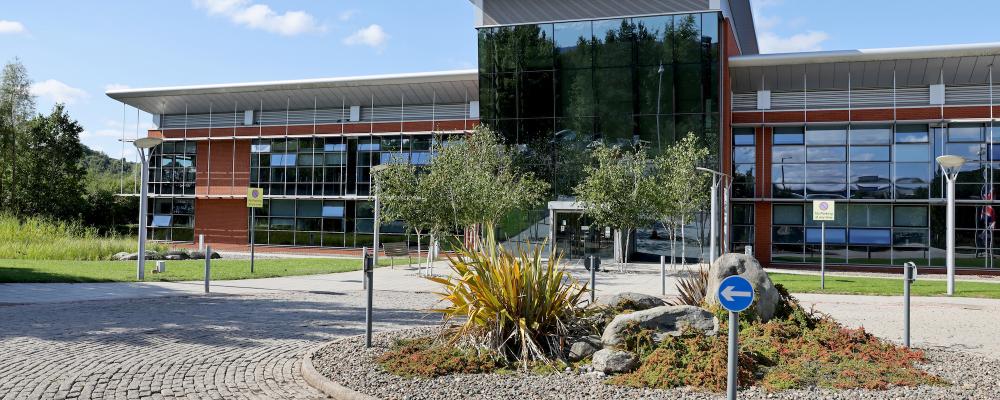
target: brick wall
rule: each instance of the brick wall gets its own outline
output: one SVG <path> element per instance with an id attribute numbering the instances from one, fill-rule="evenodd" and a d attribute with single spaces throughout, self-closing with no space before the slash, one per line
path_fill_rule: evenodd
<path id="1" fill-rule="evenodd" d="M 243 244 L 248 244 L 248 213 L 245 199 L 215 199 L 197 198 L 195 205 L 195 241 L 200 234 L 204 234 L 206 238 L 206 243 Z"/>

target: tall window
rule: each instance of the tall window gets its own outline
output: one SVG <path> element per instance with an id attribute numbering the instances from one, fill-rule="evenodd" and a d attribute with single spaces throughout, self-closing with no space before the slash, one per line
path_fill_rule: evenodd
<path id="1" fill-rule="evenodd" d="M 756 152 L 754 128 L 737 128 L 733 130 L 733 169 L 732 174 L 733 178 L 732 193 L 732 197 L 737 198 L 755 198 L 755 158 Z"/>
<path id="2" fill-rule="evenodd" d="M 167 141 L 154 148 L 150 156 L 149 171 L 149 192 L 154 195 L 195 195 L 195 185 L 197 142 L 191 141 Z"/>

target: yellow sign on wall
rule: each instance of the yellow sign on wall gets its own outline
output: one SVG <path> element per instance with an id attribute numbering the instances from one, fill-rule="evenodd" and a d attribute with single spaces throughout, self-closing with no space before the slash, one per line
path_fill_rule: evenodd
<path id="1" fill-rule="evenodd" d="M 835 202 L 831 200 L 813 200 L 813 221 L 831 221 L 835 220 Z"/>
<path id="2" fill-rule="evenodd" d="M 263 207 L 263 196 L 261 188 L 254 188 L 250 187 L 252 188 L 248 188 L 247 195 L 247 208 L 259 208 Z"/>

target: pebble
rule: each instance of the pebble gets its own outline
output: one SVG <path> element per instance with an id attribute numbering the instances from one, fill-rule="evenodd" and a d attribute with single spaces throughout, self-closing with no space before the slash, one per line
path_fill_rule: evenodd
<path id="1" fill-rule="evenodd" d="M 353 337 L 332 343 L 316 353 L 313 362 L 318 371 L 335 381 L 354 390 L 383 399 L 391 400 L 496 399 L 558 399 L 562 400 L 591 399 L 668 399 L 691 400 L 724 399 L 724 394 L 708 392 L 691 388 L 677 388 L 666 390 L 629 388 L 604 384 L 605 374 L 585 367 L 546 375 L 519 372 L 500 374 L 463 374 L 429 379 L 419 378 L 402 378 L 383 371 L 372 359 L 384 352 L 395 339 L 420 337 L 434 333 L 436 328 L 416 328 L 374 335 L 372 349 L 365 349 L 363 337 Z M 1000 392 L 1000 361 L 958 351 L 926 350 L 929 362 L 920 367 L 954 384 L 940 386 L 896 387 L 881 391 L 859 389 L 839 390 L 812 387 L 804 389 L 769 392 L 760 387 L 752 387 L 740 391 L 739 399 L 827 399 L 836 400 L 859 399 L 901 399 L 912 400 L 973 399 L 978 400 L 997 399 Z"/>

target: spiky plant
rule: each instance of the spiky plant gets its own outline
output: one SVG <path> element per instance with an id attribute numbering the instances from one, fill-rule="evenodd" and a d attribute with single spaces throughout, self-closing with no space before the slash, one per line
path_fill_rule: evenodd
<path id="1" fill-rule="evenodd" d="M 553 257 L 544 262 L 541 257 L 542 244 L 529 253 L 519 246 L 515 251 L 507 250 L 496 242 L 494 235 L 487 233 L 485 240 L 481 240 L 476 246 L 464 247 L 447 257 L 454 276 L 426 278 L 442 285 L 441 298 L 445 306 L 434 311 L 442 314 L 446 322 L 462 321 L 450 339 L 451 343 L 471 342 L 483 345 L 500 357 L 519 363 L 526 369 L 532 361 L 550 362 L 554 358 L 561 357 L 561 346 L 567 334 L 567 326 L 580 310 L 579 304 L 587 289 L 560 266 L 560 257 Z"/>
<path id="2" fill-rule="evenodd" d="M 690 274 L 679 279 L 675 286 L 679 292 L 679 297 L 670 303 L 673 305 L 685 305 L 700 306 L 705 298 L 707 290 L 709 278 L 709 273 L 706 268 L 702 267 L 693 274 Z"/>

